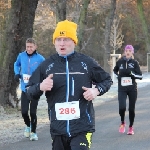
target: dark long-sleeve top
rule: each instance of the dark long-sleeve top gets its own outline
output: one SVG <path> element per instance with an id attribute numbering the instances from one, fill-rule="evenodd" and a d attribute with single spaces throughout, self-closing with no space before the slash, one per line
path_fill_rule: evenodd
<path id="1" fill-rule="evenodd" d="M 129 59 L 125 58 L 127 57 L 123 57 L 117 61 L 116 64 L 116 65 L 113 70 L 116 75 L 117 75 L 118 81 L 118 91 L 129 91 L 127 90 L 133 91 L 137 90 L 137 86 L 136 79 L 140 79 L 140 81 L 143 77 L 142 73 L 140 69 L 139 63 L 135 60 L 131 58 Z M 132 81 L 132 85 L 126 86 L 122 86 L 121 83 L 121 78 L 123 77 L 131 77 Z"/>

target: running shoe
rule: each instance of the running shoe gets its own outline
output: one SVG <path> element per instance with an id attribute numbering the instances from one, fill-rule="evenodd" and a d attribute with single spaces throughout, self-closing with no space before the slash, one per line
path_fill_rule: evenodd
<path id="1" fill-rule="evenodd" d="M 29 136 L 30 138 L 30 127 L 25 127 L 24 134 L 24 136 L 28 138 Z"/>
<path id="2" fill-rule="evenodd" d="M 129 135 L 133 135 L 134 134 L 133 127 L 129 127 L 129 129 L 127 133 Z"/>
<path id="3" fill-rule="evenodd" d="M 126 132 L 125 131 L 125 123 L 122 123 L 119 128 L 119 132 L 122 133 Z"/>
<path id="4" fill-rule="evenodd" d="M 30 140 L 33 141 L 37 141 L 38 139 L 37 134 L 32 132 L 30 135 Z"/>

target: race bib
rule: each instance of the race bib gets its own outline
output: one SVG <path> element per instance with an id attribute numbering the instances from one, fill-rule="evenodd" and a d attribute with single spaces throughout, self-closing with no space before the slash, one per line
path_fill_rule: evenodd
<path id="1" fill-rule="evenodd" d="M 80 112 L 79 105 L 79 101 L 73 101 L 71 102 L 57 103 L 55 104 L 55 108 L 56 116 L 57 120 L 71 120 L 80 118 Z"/>
<path id="2" fill-rule="evenodd" d="M 132 85 L 132 81 L 131 77 L 122 77 L 121 80 L 121 85 L 123 86 L 127 86 Z"/>
<path id="3" fill-rule="evenodd" d="M 29 81 L 29 79 L 31 75 L 25 74 L 23 74 L 23 79 L 24 83 L 28 83 Z"/>

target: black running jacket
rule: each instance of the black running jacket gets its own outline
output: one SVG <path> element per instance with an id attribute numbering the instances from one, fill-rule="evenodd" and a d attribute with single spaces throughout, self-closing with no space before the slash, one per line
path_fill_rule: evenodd
<path id="1" fill-rule="evenodd" d="M 48 104 L 48 108 L 50 120 L 50 130 L 51 134 L 56 135 L 63 135 L 72 136 L 79 133 L 84 132 L 95 132 L 95 116 L 92 101 L 88 101 L 84 99 L 83 95 L 84 89 L 83 91 L 82 86 L 86 87 L 91 88 L 93 83 L 94 83 L 100 92 L 99 96 L 103 94 L 109 90 L 111 85 L 112 85 L 112 81 L 110 75 L 102 69 L 98 63 L 90 57 L 84 55 L 74 51 L 74 53 L 66 57 L 62 57 L 57 54 L 52 55 L 39 66 L 30 78 L 29 83 L 27 89 L 27 95 L 30 97 L 28 98 L 37 100 L 44 93 L 40 89 L 39 85 L 49 74 L 53 74 L 53 87 L 51 91 L 45 92 Z M 73 101 L 79 101 L 80 114 L 80 118 L 71 120 L 58 120 L 56 117 L 55 104 L 58 103 L 71 102 Z"/>
<path id="2" fill-rule="evenodd" d="M 137 90 L 137 86 L 136 79 L 140 79 L 141 80 L 143 78 L 142 73 L 140 69 L 139 63 L 135 60 L 131 58 L 130 59 L 126 59 L 126 57 L 123 57 L 119 59 L 116 63 L 116 65 L 113 70 L 116 75 L 117 75 L 118 81 L 118 91 L 135 91 Z M 131 77 L 132 81 L 132 85 L 126 86 L 122 86 L 121 83 L 121 78 L 123 77 Z"/>

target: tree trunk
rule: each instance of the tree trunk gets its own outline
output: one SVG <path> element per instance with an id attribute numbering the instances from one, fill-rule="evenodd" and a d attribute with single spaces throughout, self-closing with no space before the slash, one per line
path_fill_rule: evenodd
<path id="1" fill-rule="evenodd" d="M 6 79 L 4 78 L 5 76 L 5 69 L 4 71 L 3 66 L 5 54 L 6 44 L 7 46 L 6 41 L 6 21 L 8 17 L 7 13 L 8 11 L 8 7 L 4 7 L 9 4 L 7 3 L 9 2 L 4 2 L 1 4 L 0 13 L 1 11 L 0 18 L 0 97 L 1 95 L 0 103 L 0 105 L 2 100 L 3 102 L 4 97 L 4 93 L 2 89 L 6 88 L 5 87 L 5 83 L 4 85 L 5 82 L 2 82 Z"/>
<path id="2" fill-rule="evenodd" d="M 148 23 L 147 25 L 146 20 L 144 13 L 142 1 L 144 0 L 137 0 L 137 6 L 138 10 L 142 25 L 142 29 L 144 33 L 146 46 L 147 52 L 150 52 L 150 39 L 148 29 L 148 25 L 147 27 Z"/>
<path id="3" fill-rule="evenodd" d="M 14 63 L 16 59 L 18 54 L 22 51 L 25 50 L 25 42 L 27 38 L 32 37 L 33 33 L 33 26 L 35 15 L 35 11 L 37 7 L 38 1 L 39 0 L 13 0 L 11 4 L 11 8 L 10 10 L 8 24 L 6 37 L 6 41 L 7 45 L 4 50 L 3 57 L 0 57 L 2 63 L 0 70 L 1 77 L 0 80 L 1 85 L 0 92 L 1 97 L 0 98 L 0 104 L 3 105 L 11 102 L 12 104 L 12 100 L 16 100 L 16 89 L 18 85 L 14 80 Z M 14 106 L 15 108 L 15 104 L 13 104 Z"/>
<path id="4" fill-rule="evenodd" d="M 104 47 L 105 51 L 104 56 L 104 69 L 108 72 L 110 73 L 110 64 L 109 66 L 110 60 L 110 41 L 111 27 L 113 23 L 114 15 L 115 17 L 116 4 L 116 0 L 111 0 L 111 8 L 110 12 L 109 12 L 107 17 L 106 18 L 105 25 L 106 23 L 105 30 L 105 38 Z"/>
<path id="5" fill-rule="evenodd" d="M 78 31 L 78 45 L 77 50 L 80 51 L 82 50 L 82 47 L 84 39 L 84 30 L 86 25 L 86 21 L 84 21 L 88 19 L 86 19 L 87 17 L 87 13 L 88 5 L 90 4 L 90 0 L 84 0 L 80 15 L 78 23 L 79 26 Z"/>
<path id="6" fill-rule="evenodd" d="M 66 0 L 58 0 L 56 4 L 56 22 L 57 22 L 61 21 L 66 20 Z"/>

